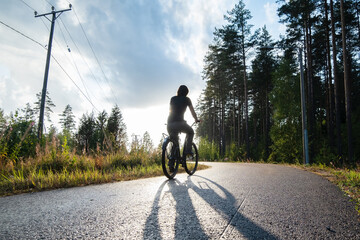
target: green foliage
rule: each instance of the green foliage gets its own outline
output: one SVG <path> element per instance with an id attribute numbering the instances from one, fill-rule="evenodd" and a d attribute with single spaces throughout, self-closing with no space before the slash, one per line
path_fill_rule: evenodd
<path id="1" fill-rule="evenodd" d="M 68 103 L 65 108 L 62 114 L 58 115 L 62 118 L 60 118 L 60 123 L 62 127 L 64 132 L 72 132 L 72 131 L 75 127 L 75 117 L 73 113 L 72 114 L 72 109 L 70 105 Z"/>
<path id="2" fill-rule="evenodd" d="M 127 141 L 126 134 L 126 125 L 124 124 L 122 115 L 121 111 L 117 105 L 115 105 L 108 119 L 106 129 L 109 134 L 111 137 L 113 146 L 115 149 L 119 149 L 125 146 Z"/>
<path id="3" fill-rule="evenodd" d="M 235 142 L 232 142 L 228 148 L 228 154 L 227 152 L 226 157 L 232 161 L 242 161 L 246 160 L 246 147 L 245 145 L 241 146 L 242 147 L 237 146 Z"/>
<path id="4" fill-rule="evenodd" d="M 88 153 L 91 151 L 89 150 L 95 150 L 97 145 L 96 132 L 96 124 L 94 116 L 94 112 L 90 114 L 83 114 L 82 118 L 80 119 L 80 123 L 77 135 L 78 147 L 79 150 Z"/>
<path id="5" fill-rule="evenodd" d="M 332 150 L 329 147 L 328 143 L 324 140 L 322 142 L 322 146 L 319 148 L 318 153 L 314 158 L 314 163 L 316 164 L 328 166 L 339 166 L 341 165 L 340 158 L 334 154 Z"/>
<path id="6" fill-rule="evenodd" d="M 300 134 L 297 126 L 290 123 L 287 123 L 283 125 L 278 127 L 274 126 L 271 131 L 271 136 L 273 143 L 272 147 L 271 145 L 272 152 L 269 157 L 269 161 L 272 162 L 293 163 L 297 164 L 302 162 L 302 144 L 301 131 Z"/>
<path id="7" fill-rule="evenodd" d="M 201 160 L 212 161 L 220 160 L 219 159 L 219 149 L 217 145 L 216 145 L 214 141 L 210 142 L 205 138 L 200 138 L 198 149 L 199 155 Z"/>
<path id="8" fill-rule="evenodd" d="M 302 152 L 302 137 L 300 116 L 301 110 L 300 112 L 299 80 L 299 76 L 294 75 L 294 66 L 290 59 L 284 59 L 277 70 L 274 75 L 274 84 L 270 99 L 274 109 L 273 121 L 273 125 L 271 129 L 270 134 L 273 143 L 271 147 L 272 151 L 269 157 L 270 162 L 279 162 L 300 163 Z"/>
<path id="9" fill-rule="evenodd" d="M 356 146 L 360 146 L 360 108 L 358 108 L 357 111 L 354 112 L 353 116 L 354 116 L 352 120 L 353 120 L 353 145 Z M 360 149 L 359 147 L 355 147 L 354 149 L 355 159 L 359 160 L 360 158 Z"/>
<path id="10" fill-rule="evenodd" d="M 17 110 L 14 116 L 13 114 L 10 119 L 10 122 L 7 126 L 6 124 L 2 126 L 2 132 L 0 138 L 0 153 L 2 164 L 5 164 L 9 161 L 17 161 L 21 158 L 33 156 L 35 155 L 35 151 L 37 138 L 35 132 L 34 125 L 34 121 L 27 121 L 20 117 Z"/>
<path id="11" fill-rule="evenodd" d="M 46 116 L 48 121 L 51 122 L 50 114 L 53 113 L 52 107 L 53 108 L 57 106 L 52 102 L 52 101 L 49 95 L 49 93 L 47 90 L 45 97 L 45 103 L 44 116 Z M 37 100 L 34 104 L 35 104 L 35 106 L 33 110 L 33 112 L 35 115 L 39 115 L 41 107 L 41 104 L 42 92 L 40 92 L 36 94 Z"/>

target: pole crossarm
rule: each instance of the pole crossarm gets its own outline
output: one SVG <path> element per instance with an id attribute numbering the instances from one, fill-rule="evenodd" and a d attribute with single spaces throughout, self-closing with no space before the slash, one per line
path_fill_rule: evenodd
<path id="1" fill-rule="evenodd" d="M 38 15 L 36 11 L 35 13 L 35 17 L 39 17 L 46 16 L 51 14 L 55 14 L 60 13 L 55 19 L 56 19 L 64 12 L 72 10 L 70 7 L 69 9 L 67 9 L 55 11 L 54 10 L 51 12 Z"/>

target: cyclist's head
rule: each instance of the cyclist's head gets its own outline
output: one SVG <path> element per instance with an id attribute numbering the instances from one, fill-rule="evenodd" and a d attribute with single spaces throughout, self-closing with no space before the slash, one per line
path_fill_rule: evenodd
<path id="1" fill-rule="evenodd" d="M 177 96 L 187 96 L 188 92 L 189 92 L 188 88 L 184 85 L 181 85 L 178 90 L 177 92 Z"/>

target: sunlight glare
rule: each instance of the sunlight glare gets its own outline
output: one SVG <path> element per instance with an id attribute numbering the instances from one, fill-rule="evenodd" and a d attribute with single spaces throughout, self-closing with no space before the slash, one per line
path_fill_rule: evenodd
<path id="1" fill-rule="evenodd" d="M 124 121 L 127 127 L 127 133 L 130 143 L 133 136 L 137 135 L 141 139 L 146 131 L 149 133 L 155 148 L 159 144 L 162 137 L 162 133 L 167 133 L 166 128 L 166 123 L 169 112 L 169 107 L 167 103 L 163 105 L 159 105 L 147 108 L 127 108 L 122 111 L 123 115 Z"/>

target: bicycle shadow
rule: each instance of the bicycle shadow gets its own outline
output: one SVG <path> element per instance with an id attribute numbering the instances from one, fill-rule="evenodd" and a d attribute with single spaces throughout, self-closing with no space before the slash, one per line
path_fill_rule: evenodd
<path id="1" fill-rule="evenodd" d="M 223 187 L 209 179 L 197 175 L 188 177 L 186 181 L 182 183 L 178 180 L 167 180 L 159 187 L 154 200 L 151 212 L 146 221 L 143 235 L 143 239 L 193 239 L 226 238 L 227 233 L 235 229 L 246 239 L 278 239 L 274 235 L 263 228 L 240 213 L 241 205 L 231 193 Z M 222 232 L 214 236 L 208 233 L 212 226 L 205 223 L 202 225 L 197 213 L 190 195 L 191 190 L 199 197 L 224 219 L 227 223 Z M 204 181 L 193 182 L 192 178 L 197 178 Z M 167 185 L 169 191 L 163 191 Z M 204 229 L 205 225 L 208 229 Z"/>
<path id="2" fill-rule="evenodd" d="M 187 186 L 176 179 L 171 180 L 166 180 L 159 188 L 155 196 L 151 212 L 146 221 L 143 235 L 143 239 L 190 239 L 188 238 L 197 239 L 208 239 L 208 236 L 204 233 L 188 192 L 189 188 Z M 168 187 L 168 191 L 163 191 L 166 185 Z"/>

